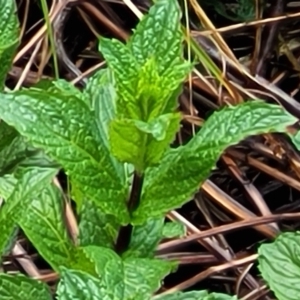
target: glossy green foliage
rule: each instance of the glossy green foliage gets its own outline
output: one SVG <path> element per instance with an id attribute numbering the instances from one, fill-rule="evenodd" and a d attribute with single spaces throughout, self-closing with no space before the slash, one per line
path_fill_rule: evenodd
<path id="1" fill-rule="evenodd" d="M 130 257 L 122 259 L 113 251 L 109 249 L 92 246 L 87 246 L 84 250 L 88 257 L 95 263 L 96 271 L 101 279 L 101 286 L 106 290 L 105 294 L 109 299 L 138 300 L 142 300 L 149 299 L 152 294 L 160 287 L 160 281 L 174 269 L 174 264 L 162 260 L 143 258 L 136 258 Z"/>
<path id="2" fill-rule="evenodd" d="M 109 138 L 109 125 L 111 121 L 115 118 L 116 110 L 116 98 L 115 83 L 114 78 L 112 73 L 109 69 L 105 69 L 99 71 L 92 76 L 89 80 L 87 85 L 83 93 L 84 97 L 88 100 L 89 105 L 94 114 L 98 129 L 98 135 L 101 140 L 101 144 L 107 152 L 106 156 L 107 155 L 115 169 L 115 176 L 119 177 L 120 182 L 124 183 L 127 177 L 126 169 L 124 165 L 115 158 L 110 151 Z"/>
<path id="3" fill-rule="evenodd" d="M 289 135 L 291 139 L 292 143 L 293 143 L 297 150 L 300 150 L 300 131 L 295 132 L 297 133 L 292 134 L 290 133 Z"/>
<path id="4" fill-rule="evenodd" d="M 1 231 L 0 240 L 0 256 L 1 254 L 0 262 L 2 262 L 3 256 L 7 255 L 11 250 L 13 246 L 16 241 L 18 231 L 18 227 L 14 219 L 14 217 L 12 213 L 7 213 L 4 209 L 0 209 L 0 227 Z"/>
<path id="5" fill-rule="evenodd" d="M 175 113 L 171 114 L 163 115 L 147 123 L 142 121 L 130 119 L 125 119 L 113 120 L 110 127 L 111 149 L 112 153 L 121 161 L 133 164 L 138 172 L 142 173 L 147 167 L 158 163 L 166 149 L 166 145 L 168 145 L 174 140 L 174 133 L 178 131 L 179 127 L 180 115 Z"/>
<path id="6" fill-rule="evenodd" d="M 93 265 L 85 256 L 81 249 L 76 247 L 69 237 L 63 215 L 64 211 L 62 196 L 60 191 L 54 186 L 50 184 L 50 181 L 56 173 L 57 169 L 41 168 L 31 168 L 18 173 L 18 178 L 11 175 L 4 177 L 0 179 L 1 186 L 0 193 L 7 199 L 5 204 L 0 210 L 0 219 L 1 235 L 0 244 L 2 255 L 6 254 L 12 247 L 16 231 L 20 227 L 38 251 L 41 256 L 51 265 L 54 270 L 59 271 L 59 266 L 65 266 L 76 269 L 84 269 L 92 274 L 95 273 Z"/>
<path id="7" fill-rule="evenodd" d="M 63 217 L 64 208 L 61 193 L 55 186 L 51 185 L 45 187 L 38 196 L 33 198 L 30 203 L 25 209 L 23 215 L 18 222 L 28 238 L 35 246 L 41 256 L 51 265 L 54 270 L 58 271 L 60 266 L 71 266 L 75 258 L 74 256 L 75 248 L 69 237 Z"/>
<path id="8" fill-rule="evenodd" d="M 134 257 L 147 258 L 145 257 L 154 258 L 154 252 L 159 243 L 162 238 L 164 226 L 164 218 L 160 217 L 161 218 L 149 218 L 144 224 L 136 226 L 133 229 L 129 246 L 127 251 L 123 255 L 123 257 Z"/>
<path id="9" fill-rule="evenodd" d="M 134 213 L 134 222 L 138 224 L 142 223 L 150 217 L 156 217 L 165 214 L 170 210 L 179 207 L 186 202 L 190 200 L 193 195 L 198 189 L 202 182 L 207 178 L 220 156 L 226 148 L 239 142 L 248 136 L 258 134 L 269 132 L 286 132 L 286 127 L 295 123 L 297 119 L 278 106 L 259 101 L 252 101 L 231 107 L 226 107 L 215 113 L 206 121 L 201 129 L 191 140 L 188 144 L 175 149 L 169 150 L 164 157 L 159 166 L 150 168 L 146 171 L 142 195 L 139 207 Z"/>
<path id="10" fill-rule="evenodd" d="M 278 300 L 294 300 L 299 299 L 300 291 L 299 281 L 300 279 L 300 232 L 287 232 L 279 235 L 273 243 L 261 245 L 258 250 L 259 258 L 258 257 L 259 265 L 259 269 L 264 279 L 275 294 Z"/>
<path id="11" fill-rule="evenodd" d="M 51 293 L 50 295 L 50 290 L 46 284 L 36 280 L 30 278 L 23 275 L 16 275 L 0 274 L 0 290 L 1 300 L 22 300 L 26 299 L 39 300 L 52 300 Z"/>
<path id="12" fill-rule="evenodd" d="M 181 90 L 181 84 L 191 70 L 192 65 L 184 61 L 182 57 L 183 52 L 182 43 L 183 39 L 179 20 L 181 16 L 177 1 L 159 0 L 149 11 L 148 15 L 143 18 L 126 45 L 116 40 L 100 39 L 100 50 L 104 56 L 115 77 L 115 84 L 117 92 L 117 110 L 116 119 L 111 122 L 109 134 L 112 153 L 121 161 L 133 164 L 138 172 L 143 173 L 147 167 L 157 164 L 173 139 L 179 128 L 180 116 L 175 110 L 178 104 L 177 98 Z"/>
<path id="13" fill-rule="evenodd" d="M 225 294 L 217 293 L 210 293 L 204 290 L 205 291 L 200 291 L 182 292 L 171 294 L 162 295 L 162 296 L 159 295 L 151 299 L 156 300 L 238 300 L 236 296 L 230 296 Z"/>
<path id="14" fill-rule="evenodd" d="M 94 202 L 85 199 L 79 214 L 80 218 L 79 229 L 79 241 L 81 246 L 85 246 L 90 245 L 100 246 L 110 248 L 114 247 L 118 232 L 119 226 L 114 216 L 104 214 L 98 206 L 96 206 Z"/>
<path id="15" fill-rule="evenodd" d="M 85 299 L 102 300 L 104 299 L 109 300 L 237 300 L 237 297 L 218 293 L 209 293 L 206 291 L 200 291 L 182 292 L 171 294 L 159 295 L 153 296 L 153 292 L 158 288 L 158 274 L 152 275 L 152 270 L 156 268 L 155 272 L 157 273 L 158 270 L 154 260 L 150 261 L 142 260 L 146 264 L 144 269 L 148 268 L 149 272 L 148 277 L 144 277 L 145 272 L 143 269 L 141 277 L 139 273 L 141 262 L 137 263 L 140 260 L 131 260 L 130 263 L 123 261 L 112 252 L 103 252 L 98 249 L 92 247 L 88 251 L 94 254 L 92 258 L 100 262 L 99 277 L 90 275 L 84 272 L 64 268 L 61 272 L 62 276 L 57 291 L 57 300 Z M 160 266 L 160 270 L 164 273 L 168 271 L 167 269 L 163 270 L 161 262 L 158 262 Z M 97 251 L 104 253 L 102 258 Z M 136 270 L 131 264 L 136 263 Z"/>
<path id="16" fill-rule="evenodd" d="M 21 219 L 24 214 L 24 210 L 31 202 L 32 198 L 38 195 L 40 191 L 44 188 L 56 174 L 57 169 L 47 168 L 32 168 L 17 172 L 15 176 L 11 175 L 7 175 L 4 177 L 0 178 L 1 187 L 0 192 L 1 195 L 6 201 L 5 205 L 0 208 L 0 231 L 1 229 L 0 244 L 1 258 L 10 251 L 15 239 L 18 227 L 19 227 Z"/>
<path id="17" fill-rule="evenodd" d="M 186 235 L 186 229 L 184 225 L 178 222 L 169 222 L 164 225 L 162 233 L 163 238 L 169 238 L 167 239 L 173 238 L 177 238 L 182 237 Z"/>
<path id="18" fill-rule="evenodd" d="M 92 200 L 96 202 L 102 209 L 106 213 L 115 214 L 118 212 L 117 216 L 122 223 L 129 221 L 129 217 L 125 203 L 128 191 L 125 182 L 121 182 L 119 177 L 116 173 L 115 167 L 106 151 L 103 147 L 99 135 L 97 123 L 92 112 L 83 100 L 73 95 L 69 95 L 59 94 L 55 91 L 46 91 L 35 89 L 24 90 L 2 95 L 0 103 L 0 116 L 9 124 L 14 126 L 20 133 L 28 138 L 33 145 L 44 150 L 51 158 L 60 163 L 71 177 L 73 183 Z"/>
<path id="19" fill-rule="evenodd" d="M 106 295 L 104 289 L 102 288 L 100 279 L 97 278 L 85 272 L 71 269 L 62 268 L 61 273 L 61 279 L 58 285 L 57 290 L 57 300 L 72 300 L 76 299 L 81 300 L 101 300 L 105 299 L 110 300 Z"/>
<path id="20" fill-rule="evenodd" d="M 26 156 L 27 149 L 26 144 L 23 137 L 19 135 L 19 134 L 13 127 L 9 126 L 4 122 L 0 122 L 0 171 L 2 175 L 9 173 L 15 168 L 17 164 L 21 162 Z"/>
<path id="21" fill-rule="evenodd" d="M 182 224 L 175 222 L 171 222 L 165 223 L 164 217 L 159 217 L 155 218 L 150 218 L 143 224 L 134 226 L 132 231 L 130 243 L 126 252 L 122 256 L 124 258 L 128 257 L 149 258 L 153 258 L 157 247 L 160 241 L 165 238 L 174 238 L 181 237 L 185 235 L 185 228 Z"/>
<path id="22" fill-rule="evenodd" d="M 0 90 L 2 91 L 4 88 L 4 84 L 8 71 L 10 70 L 13 57 L 19 43 L 18 37 L 19 35 L 19 23 L 18 18 L 16 14 L 16 5 L 14 0 L 0 0 L 0 52 L 1 69 L 0 70 Z"/>
<path id="23" fill-rule="evenodd" d="M 0 124 L 0 177 L 6 174 L 11 174 L 19 168 L 24 167 L 33 167 L 31 166 L 58 168 L 58 165 L 49 159 L 42 151 L 31 146 L 26 139 L 22 136 L 12 127 L 1 121 Z"/>

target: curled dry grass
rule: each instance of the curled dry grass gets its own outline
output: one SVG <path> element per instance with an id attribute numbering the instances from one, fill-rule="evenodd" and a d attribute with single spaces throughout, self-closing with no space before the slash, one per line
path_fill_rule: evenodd
<path id="1" fill-rule="evenodd" d="M 168 218 L 184 223 L 187 228 L 187 237 L 163 242 L 157 250 L 157 257 L 180 260 L 180 267 L 177 273 L 166 279 L 162 293 L 190 288 L 205 288 L 236 294 L 242 299 L 273 299 L 256 269 L 256 249 L 260 242 L 274 239 L 281 231 L 299 229 L 298 220 L 300 216 L 300 186 L 299 155 L 285 135 L 267 134 L 259 137 L 252 137 L 225 152 L 218 163 L 218 167 L 205 182 L 191 201 L 181 209 L 169 213 Z M 187 52 L 200 61 L 186 85 L 184 93 L 180 96 L 180 107 L 184 115 L 182 129 L 177 138 L 177 143 L 182 143 L 191 137 L 209 114 L 220 106 L 239 103 L 247 99 L 259 98 L 281 105 L 291 113 L 300 118 L 299 69 L 300 43 L 298 38 L 300 19 L 300 2 L 283 1 L 277 0 L 263 8 L 257 0 L 254 19 L 247 22 L 234 22 L 214 14 L 195 0 L 187 0 L 187 9 L 182 5 L 187 22 L 182 22 L 186 38 Z M 54 0 L 49 4 L 49 20 L 53 27 L 55 47 L 59 68 L 59 76 L 64 77 L 80 87 L 85 84 L 85 79 L 106 64 L 97 50 L 97 38 L 102 35 L 113 37 L 125 41 L 140 18 L 150 6 L 149 0 L 137 0 L 133 3 L 129 0 L 88 1 L 70 0 L 64 1 Z M 45 78 L 54 77 L 53 57 L 41 8 L 34 0 L 19 0 L 17 5 L 22 28 L 20 33 L 21 43 L 12 68 L 8 75 L 7 84 L 16 89 L 22 86 L 30 86 Z M 8 272 L 21 269 L 29 275 L 53 284 L 58 277 L 46 266 L 27 242 L 20 238 L 15 247 L 11 256 L 7 258 L 3 268 Z M 77 224 L 72 211 L 66 201 L 68 226 L 74 236 L 77 231 Z"/>

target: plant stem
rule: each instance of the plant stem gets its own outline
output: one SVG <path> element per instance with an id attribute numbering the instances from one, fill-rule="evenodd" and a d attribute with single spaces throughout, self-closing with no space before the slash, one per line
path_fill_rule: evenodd
<path id="1" fill-rule="evenodd" d="M 137 208 L 139 204 L 142 190 L 144 176 L 139 174 L 135 171 L 134 174 L 132 187 L 128 203 L 127 204 L 128 210 L 130 214 L 131 215 Z M 131 224 L 127 224 L 129 225 L 122 226 L 119 231 L 115 247 L 115 251 L 120 254 L 127 250 L 128 247 L 130 242 L 133 227 Z"/>
<path id="2" fill-rule="evenodd" d="M 128 209 L 130 214 L 131 214 L 138 208 L 140 201 L 144 176 L 139 174 L 135 171 L 134 174 L 133 182 L 130 197 L 128 203 Z"/>

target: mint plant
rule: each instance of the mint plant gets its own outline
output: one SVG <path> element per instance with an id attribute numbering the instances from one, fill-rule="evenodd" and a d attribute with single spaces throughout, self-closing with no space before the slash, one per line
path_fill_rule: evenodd
<path id="1" fill-rule="evenodd" d="M 126 45 L 116 40 L 101 38 L 99 48 L 107 62 L 108 68 L 97 72 L 89 81 L 82 93 L 64 80 L 42 82 L 34 87 L 17 91 L 2 92 L 0 98 L 0 148 L 0 194 L 6 202 L 0 209 L 0 249 L 2 257 L 10 251 L 20 228 L 40 254 L 59 275 L 60 279 L 55 296 L 51 294 L 46 285 L 22 275 L 0 274 L 0 295 L 5 299 L 24 299 L 25 295 L 30 295 L 30 299 L 56 299 L 61 300 L 76 299 L 165 300 L 196 299 L 200 300 L 227 299 L 237 299 L 233 296 L 197 291 L 164 295 L 158 293 L 163 278 L 176 269 L 176 263 L 157 259 L 153 254 L 162 238 L 184 235 L 184 228 L 175 223 L 164 223 L 165 214 L 189 201 L 209 173 L 224 150 L 251 135 L 269 132 L 286 132 L 287 127 L 298 121 L 281 107 L 258 100 L 224 108 L 214 113 L 205 123 L 201 129 L 186 145 L 175 148 L 169 147 L 180 127 L 181 115 L 178 109 L 178 100 L 184 81 L 194 66 L 183 58 L 182 44 L 183 40 L 180 23 L 181 12 L 176 0 L 157 0 L 148 13 L 141 21 Z M 72 198 L 76 203 L 79 226 L 79 235 L 74 243 L 64 223 L 64 199 L 61 191 L 51 182 L 61 168 L 66 172 L 71 183 Z M 19 25 L 13 13 L 14 2 L 2 0 L 1 7 L 8 7 L 14 29 Z M 10 34 L 14 36 L 11 40 L 18 39 L 13 29 Z"/>

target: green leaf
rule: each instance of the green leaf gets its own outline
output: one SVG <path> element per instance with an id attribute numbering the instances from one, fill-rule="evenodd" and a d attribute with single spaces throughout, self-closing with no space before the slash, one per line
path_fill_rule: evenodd
<path id="1" fill-rule="evenodd" d="M 1 64 L 0 77 L 0 89 L 3 90 L 4 86 L 5 79 L 8 72 L 11 67 L 12 61 L 16 50 L 19 43 L 18 41 L 19 31 L 19 24 L 18 19 L 16 13 L 16 6 L 14 0 L 0 0 L 0 16 L 1 14 L 0 25 L 1 30 L 0 32 L 1 36 L 0 43 L 0 60 Z"/>
<path id="2" fill-rule="evenodd" d="M 101 140 L 102 144 L 105 148 L 110 159 L 115 169 L 116 175 L 119 176 L 121 182 L 125 182 L 126 178 L 126 174 L 124 164 L 120 163 L 110 152 L 109 137 L 109 125 L 111 121 L 115 118 L 116 108 L 116 93 L 114 85 L 115 81 L 112 73 L 110 69 L 105 69 L 99 71 L 90 78 L 84 92 L 86 99 L 89 99 L 89 105 L 94 113 L 98 129 L 98 135 Z"/>
<path id="3" fill-rule="evenodd" d="M 53 159 L 60 163 L 71 177 L 72 181 L 90 199 L 94 201 L 102 208 L 105 213 L 117 215 L 121 223 L 126 223 L 130 220 L 126 205 L 128 190 L 126 183 L 120 181 L 119 177 L 115 174 L 114 167 L 104 151 L 97 133 L 97 125 L 89 108 L 82 100 L 70 95 L 66 96 L 48 91 L 30 89 L 16 92 L 13 94 L 5 94 L 1 96 L 0 107 L 0 117 L 10 125 L 15 127 L 20 133 L 28 138 L 34 146 L 41 148 Z"/>
<path id="4" fill-rule="evenodd" d="M 293 143 L 297 149 L 298 150 L 300 150 L 300 131 L 298 131 L 294 134 L 289 134 L 290 137 Z"/>
<path id="5" fill-rule="evenodd" d="M 178 105 L 177 98 L 173 96 L 178 93 L 178 88 L 192 68 L 191 64 L 184 61 L 182 47 L 183 38 L 180 23 L 181 12 L 177 1 L 173 0 L 168 1 L 164 0 L 158 0 L 150 9 L 148 14 L 142 19 L 127 45 L 125 45 L 116 40 L 100 39 L 100 49 L 109 67 L 113 70 L 115 77 L 118 97 L 117 106 L 117 117 L 120 119 L 127 119 L 140 120 L 146 122 L 150 121 L 163 114 L 172 113 Z"/>
<path id="6" fill-rule="evenodd" d="M 180 25 L 181 11 L 178 2 L 173 0 L 158 0 L 150 9 L 147 15 L 142 18 L 130 39 L 129 40 L 128 45 L 134 56 L 141 65 L 145 64 L 149 57 L 154 55 L 158 60 L 158 65 L 162 71 L 166 69 L 182 56 L 182 46 L 183 38 Z"/>
<path id="7" fill-rule="evenodd" d="M 299 283 L 300 273 L 300 232 L 287 232 L 279 235 L 273 243 L 261 245 L 258 250 L 258 255 L 259 269 L 264 279 L 275 294 L 278 300 L 293 300 L 299 299 L 300 289 Z"/>
<path id="8" fill-rule="evenodd" d="M 7 190 L 2 192 L 5 192 L 7 197 L 6 202 L 4 208 L 9 212 L 13 211 L 15 215 L 21 214 L 33 197 L 37 196 L 50 182 L 54 177 L 58 170 L 54 168 L 42 168 L 36 167 L 34 168 L 30 168 L 20 171 L 14 175 L 15 179 L 12 178 L 12 176 L 6 176 L 7 181 L 6 188 Z"/>
<path id="9" fill-rule="evenodd" d="M 52 81 L 52 85 L 53 87 L 48 89 L 48 91 L 51 90 L 56 91 L 58 94 L 63 93 L 66 95 L 74 96 L 78 98 L 83 100 L 83 101 L 88 99 L 85 98 L 85 94 L 84 94 L 71 83 L 63 79 L 60 79 Z"/>
<path id="10" fill-rule="evenodd" d="M 79 233 L 79 241 L 81 246 L 86 246 L 90 245 L 101 246 L 109 248 L 113 248 L 117 237 L 119 226 L 114 217 L 110 215 L 105 215 L 98 206 L 96 206 L 94 202 L 85 199 L 83 202 L 82 208 L 80 212 Z"/>
<path id="11" fill-rule="evenodd" d="M 106 289 L 106 294 L 110 297 L 116 297 L 112 299 L 134 300 L 144 300 L 149 298 L 160 286 L 160 281 L 174 269 L 175 264 L 161 260 L 134 258 L 129 257 L 123 260 L 113 251 L 109 249 L 92 246 L 84 247 L 85 252 L 90 259 L 95 262 L 97 272 L 102 280 L 102 284 Z"/>
<path id="12" fill-rule="evenodd" d="M 180 114 L 174 112 L 178 105 L 177 100 L 183 81 L 192 68 L 191 64 L 186 62 L 183 58 L 182 44 L 183 38 L 180 23 L 181 12 L 177 0 L 159 0 L 151 8 L 148 15 L 143 18 L 127 45 L 123 44 L 116 40 L 100 39 L 100 49 L 109 67 L 113 71 L 117 93 L 117 111 L 116 118 L 111 122 L 109 131 L 111 151 L 119 161 L 133 164 L 138 173 L 142 173 L 150 166 L 158 164 L 162 156 L 173 140 L 180 124 Z"/>
<path id="13" fill-rule="evenodd" d="M 207 120 L 202 128 L 187 145 L 168 151 L 162 160 L 159 166 L 150 168 L 146 171 L 140 205 L 134 213 L 134 224 L 140 224 L 150 217 L 155 217 L 162 216 L 170 210 L 180 207 L 190 199 L 210 173 L 220 156 L 226 148 L 239 142 L 245 138 L 251 135 L 273 132 L 285 132 L 287 126 L 294 124 L 297 120 L 282 108 L 276 105 L 268 104 L 261 101 L 253 101 L 230 107 L 226 107 L 215 113 Z"/>
<path id="14" fill-rule="evenodd" d="M 34 167 L 21 170 L 13 176 L 17 179 L 15 186 L 8 184 L 13 190 L 7 191 L 9 195 L 8 199 L 6 201 L 5 207 L 7 207 L 8 211 L 21 212 L 29 205 L 33 197 L 36 197 L 44 188 L 44 187 L 48 186 L 58 171 L 57 169 L 53 168 L 46 168 Z M 12 184 L 13 180 L 8 177 Z"/>
<path id="15" fill-rule="evenodd" d="M 64 205 L 61 191 L 53 185 L 47 184 L 41 191 L 37 190 L 35 194 L 31 194 L 30 202 L 27 200 L 26 206 L 22 206 L 22 211 L 19 212 L 17 219 L 12 218 L 22 229 L 23 231 L 38 251 L 41 256 L 49 263 L 54 270 L 58 272 L 60 266 L 66 266 L 75 269 L 83 269 L 93 275 L 95 273 L 93 265 L 85 256 L 81 249 L 75 247 L 68 234 L 64 220 Z M 16 208 L 11 212 L 16 213 Z"/>
<path id="16" fill-rule="evenodd" d="M 136 88 L 138 80 L 137 75 L 139 71 L 139 67 L 135 59 L 128 48 L 118 40 L 112 39 L 101 38 L 99 48 L 100 51 L 104 56 L 109 67 L 112 69 L 115 76 L 116 84 L 116 89 L 118 97 L 116 109 L 118 117 L 125 117 L 135 119 L 139 119 L 140 115 L 139 109 L 136 106 Z"/>
<path id="17" fill-rule="evenodd" d="M 269 104 L 261 100 L 253 100 L 234 106 L 225 107 L 219 111 L 215 112 L 204 124 L 198 135 L 191 140 L 188 147 L 203 147 L 211 146 L 215 148 L 224 147 L 237 143 L 248 136 L 273 132 L 286 132 L 288 126 L 297 122 L 297 119 L 280 106 L 272 104 Z"/>
<path id="18" fill-rule="evenodd" d="M 157 164 L 168 147 L 170 143 L 174 140 L 175 134 L 179 128 L 180 114 L 173 114 L 163 115 L 155 119 L 148 123 L 137 120 L 125 119 L 112 121 L 110 129 L 110 143 L 112 152 L 120 161 L 133 164 L 138 172 L 142 173 L 149 166 Z"/>
<path id="19" fill-rule="evenodd" d="M 173 112 L 178 107 L 177 97 L 174 97 L 175 93 L 178 97 L 178 88 L 182 86 L 182 82 L 191 70 L 191 66 L 189 64 L 177 61 L 178 65 L 174 65 L 172 69 L 168 70 L 163 70 L 164 74 L 160 74 L 158 63 L 155 57 L 150 57 L 143 66 L 140 67 L 140 72 L 136 75 L 138 79 L 136 90 L 136 106 L 139 111 L 139 119 L 145 122 L 149 122 L 161 115 L 167 114 Z"/>
<path id="20" fill-rule="evenodd" d="M 239 299 L 235 296 L 231 296 L 226 294 L 218 293 L 211 293 L 209 294 L 207 295 L 209 296 L 205 296 L 207 297 L 202 300 L 237 300 Z"/>
<path id="21" fill-rule="evenodd" d="M 62 196 L 60 191 L 54 185 L 50 185 L 44 188 L 40 194 L 33 198 L 22 215 L 18 222 L 26 235 L 33 244 L 41 256 L 50 264 L 53 269 L 57 271 L 61 265 L 70 265 L 73 258 L 74 247 L 70 239 L 66 230 L 66 225 L 63 218 L 64 209 Z"/>
<path id="22" fill-rule="evenodd" d="M 1 208 L 0 213 L 0 228 L 1 232 L 0 239 L 0 262 L 2 262 L 2 258 L 10 252 L 17 239 L 18 230 L 18 226 L 15 222 L 14 215 L 10 212 L 9 214 L 5 209 Z"/>
<path id="23" fill-rule="evenodd" d="M 18 227 L 15 220 L 14 212 L 9 210 L 9 206 L 5 205 L 0 207 L 0 228 L 1 232 L 0 239 L 0 261 L 2 261 L 3 256 L 8 254 L 11 250 L 16 241 L 18 232 Z M 8 198 L 12 193 L 17 182 L 17 179 L 12 175 L 7 175 L 4 177 L 0 177 L 0 194 L 2 198 Z"/>
<path id="24" fill-rule="evenodd" d="M 59 167 L 52 162 L 46 157 L 44 153 L 38 149 L 34 149 L 14 128 L 8 125 L 2 121 L 0 124 L 0 177 L 8 173 L 12 173 L 14 171 L 19 167 L 34 166 L 40 166 Z"/>
<path id="25" fill-rule="evenodd" d="M 89 105 L 94 112 L 96 117 L 97 123 L 102 140 L 107 149 L 109 148 L 108 135 L 108 125 L 111 120 L 115 118 L 116 104 L 116 93 L 114 85 L 115 83 L 113 75 L 110 69 L 102 69 L 94 74 L 88 81 L 87 85 L 83 92 L 88 100 L 89 101 Z"/>
<path id="26" fill-rule="evenodd" d="M 174 0 L 158 0 L 150 9 L 148 15 L 145 15 L 142 19 L 128 42 L 128 46 L 131 50 L 133 55 L 142 67 L 139 76 L 138 92 L 138 96 L 141 100 L 140 107 L 143 102 L 147 102 L 151 105 L 155 104 L 158 113 L 151 114 L 155 116 L 173 111 L 178 105 L 176 98 L 170 98 L 170 96 L 178 87 L 183 81 L 192 69 L 192 65 L 184 61 L 182 47 L 183 37 L 180 24 L 181 12 L 178 2 Z M 148 97 L 149 101 L 145 101 Z M 154 107 L 151 111 L 155 111 Z"/>
<path id="27" fill-rule="evenodd" d="M 12 167 L 9 165 L 15 165 L 15 162 L 20 160 L 20 156 L 23 156 L 26 147 L 22 137 L 19 134 L 13 127 L 7 125 L 5 122 L 1 121 L 0 126 L 0 171 L 3 175 L 7 173 Z"/>
<path id="28" fill-rule="evenodd" d="M 146 221 L 143 225 L 134 226 L 131 237 L 130 243 L 127 251 L 123 254 L 123 258 L 129 257 L 152 258 L 154 257 L 154 252 L 159 243 L 161 239 L 162 233 L 164 226 L 164 218 L 151 218 Z"/>
<path id="29" fill-rule="evenodd" d="M 115 104 L 116 92 L 114 86 L 114 80 L 112 72 L 108 69 L 104 69 L 97 72 L 90 78 L 84 92 L 85 98 L 89 100 L 89 105 L 94 113 L 98 129 L 98 135 L 115 169 L 115 174 L 119 177 L 121 182 L 125 182 L 127 178 L 124 164 L 120 163 L 109 151 L 109 144 L 108 127 L 111 120 L 115 117 L 116 103 Z M 77 194 L 75 198 L 77 203 L 80 198 L 83 198 L 82 204 L 79 210 L 80 214 L 79 235 L 80 245 L 84 246 L 91 245 L 103 246 L 105 247 L 112 248 L 118 233 L 119 227 L 115 218 L 111 215 L 107 215 L 98 207 L 91 200 L 85 199 L 83 195 L 79 195 L 79 192 L 73 187 L 72 191 Z"/>
<path id="30" fill-rule="evenodd" d="M 4 198 L 4 199 L 8 199 L 11 195 L 13 192 L 18 180 L 13 174 L 8 174 L 0 178 L 0 196 Z"/>
<path id="31" fill-rule="evenodd" d="M 167 115 L 162 115 L 148 123 L 142 121 L 136 120 L 135 125 L 141 132 L 149 134 L 152 137 L 157 141 L 162 141 L 166 139 L 166 134 L 171 122 L 172 122 L 172 119 L 175 119 L 175 128 L 171 135 L 171 139 L 174 139 L 175 134 L 179 128 L 180 116 L 180 114 L 165 114 Z"/>
<path id="32" fill-rule="evenodd" d="M 0 245 L 0 249 L 1 257 L 9 252 L 15 241 L 16 235 L 18 231 L 18 222 L 24 213 L 24 211 L 29 204 L 32 198 L 38 194 L 50 181 L 55 175 L 57 171 L 56 169 L 46 168 L 34 168 L 21 171 L 14 176 L 10 175 L 0 178 L 1 187 L 0 188 L 0 195 L 6 199 L 6 203 L 0 208 L 0 228 L 1 232 Z"/>
<path id="33" fill-rule="evenodd" d="M 171 294 L 159 295 L 153 297 L 152 300 L 204 300 L 206 296 L 207 298 L 208 292 L 205 290 L 201 291 L 199 291 L 181 292 Z"/>
<path id="34" fill-rule="evenodd" d="M 201 290 L 203 291 L 196 291 L 184 292 L 173 293 L 175 294 L 158 295 L 152 298 L 152 300 L 237 300 L 237 296 L 231 296 L 226 294 L 216 293 L 209 293 L 205 290 Z"/>
<path id="35" fill-rule="evenodd" d="M 75 97 L 82 100 L 84 102 L 88 103 L 89 101 L 87 95 L 77 88 L 70 82 L 64 79 L 55 79 L 57 80 L 49 79 L 41 79 L 40 81 L 35 84 L 35 85 L 30 87 L 30 90 L 36 90 L 38 91 L 43 90 L 44 92 L 48 92 L 59 95 L 63 94 L 65 97 L 68 96 Z"/>
<path id="36" fill-rule="evenodd" d="M 185 226 L 181 223 L 177 222 L 167 222 L 164 226 L 163 228 L 162 235 L 164 238 L 175 238 L 184 237 L 186 234 L 186 230 Z"/>
<path id="37" fill-rule="evenodd" d="M 114 298 L 109 298 L 103 291 L 101 287 L 101 281 L 85 272 L 74 270 L 62 268 L 61 273 L 61 279 L 58 285 L 57 292 L 57 300 L 105 300 L 114 300 Z"/>
<path id="38" fill-rule="evenodd" d="M 25 276 L 20 274 L 16 275 L 0 274 L 0 294 L 1 300 L 22 300 L 26 299 L 39 300 L 52 300 L 52 298 L 48 286 L 42 282 Z"/>

